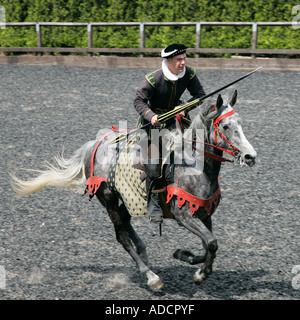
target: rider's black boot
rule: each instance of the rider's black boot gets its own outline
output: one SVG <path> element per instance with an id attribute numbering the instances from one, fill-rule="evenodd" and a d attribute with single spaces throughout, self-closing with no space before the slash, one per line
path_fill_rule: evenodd
<path id="1" fill-rule="evenodd" d="M 147 174 L 147 178 L 146 179 L 148 196 L 147 209 L 148 214 L 151 222 L 158 223 L 162 223 L 163 219 L 163 213 L 160 204 L 159 192 L 161 191 L 162 185 L 160 175 L 161 177 L 161 164 L 154 164 L 150 163 L 152 164 L 145 164 L 145 170 Z"/>

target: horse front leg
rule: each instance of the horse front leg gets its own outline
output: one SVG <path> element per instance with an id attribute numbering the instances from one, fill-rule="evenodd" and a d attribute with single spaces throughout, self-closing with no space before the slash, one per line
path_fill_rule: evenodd
<path id="1" fill-rule="evenodd" d="M 203 266 L 196 271 L 193 278 L 195 283 L 201 283 L 211 274 L 213 262 L 215 258 L 217 249 L 218 249 L 217 240 L 209 229 L 202 221 L 197 218 L 195 218 L 188 212 L 182 213 L 179 216 L 175 217 L 178 223 L 199 237 L 202 241 L 206 252 L 204 256 L 200 258 L 200 257 L 192 263 L 189 261 L 191 264 L 195 264 L 195 262 L 204 262 Z"/>
<path id="2" fill-rule="evenodd" d="M 205 249 L 203 254 L 201 255 L 195 255 L 189 251 L 187 250 L 177 249 L 173 254 L 173 256 L 174 258 L 184 262 L 186 262 L 192 265 L 200 264 L 205 262 L 207 258 L 208 251 L 209 250 Z M 212 226 L 211 217 L 209 217 L 204 223 L 210 232 L 212 232 Z"/>

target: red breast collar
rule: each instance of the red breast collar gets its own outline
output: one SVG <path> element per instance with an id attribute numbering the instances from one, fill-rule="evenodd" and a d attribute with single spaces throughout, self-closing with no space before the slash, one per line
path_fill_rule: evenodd
<path id="1" fill-rule="evenodd" d="M 221 195 L 220 185 L 215 193 L 208 199 L 200 199 L 180 188 L 175 186 L 167 186 L 167 199 L 166 203 L 170 203 L 169 202 L 173 197 L 175 195 L 177 196 L 178 206 L 180 208 L 184 205 L 187 200 L 189 202 L 189 206 L 191 210 L 191 214 L 193 215 L 200 207 L 204 207 L 208 215 L 211 215 L 213 212 L 213 204 L 214 206 L 214 211 L 218 205 L 219 199 Z"/>

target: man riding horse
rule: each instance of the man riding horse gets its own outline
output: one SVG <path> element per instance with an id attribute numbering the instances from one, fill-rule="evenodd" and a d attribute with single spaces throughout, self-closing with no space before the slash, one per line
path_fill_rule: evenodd
<path id="1" fill-rule="evenodd" d="M 164 123 L 159 123 L 158 116 L 168 111 L 178 108 L 181 103 L 180 98 L 187 88 L 192 97 L 189 101 L 192 101 L 205 95 L 203 88 L 196 74 L 196 69 L 186 66 L 186 53 L 187 47 L 182 44 L 173 44 L 162 50 L 161 55 L 164 59 L 162 62 L 162 68 L 150 73 L 146 75 L 144 80 L 138 89 L 134 101 L 134 107 L 140 116 L 139 123 L 139 127 L 151 122 L 140 138 L 140 145 L 146 145 L 141 143 L 143 139 L 147 139 L 147 143 L 151 144 L 151 129 L 155 129 L 170 128 L 175 122 L 175 117 Z M 151 222 L 162 223 L 162 210 L 160 205 L 158 192 L 152 192 L 161 188 L 159 178 L 161 175 L 161 159 L 159 151 L 153 154 L 153 146 L 149 146 L 148 150 L 148 161 L 143 163 L 147 174 L 148 198 L 147 210 Z M 178 116 L 185 116 L 184 110 Z"/>

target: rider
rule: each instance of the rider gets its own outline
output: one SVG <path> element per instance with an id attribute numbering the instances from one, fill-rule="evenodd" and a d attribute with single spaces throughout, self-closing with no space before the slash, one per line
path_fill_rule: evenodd
<path id="1" fill-rule="evenodd" d="M 150 135 L 151 129 L 156 128 L 160 129 L 163 127 L 168 128 L 175 123 L 175 119 L 168 120 L 165 124 L 158 123 L 158 116 L 168 111 L 178 108 L 181 102 L 180 98 L 186 89 L 189 91 L 192 97 L 188 102 L 199 98 L 205 95 L 203 88 L 196 74 L 196 70 L 190 67 L 186 66 L 186 53 L 187 47 L 182 44 L 172 44 L 161 51 L 161 57 L 164 58 L 162 62 L 162 68 L 146 75 L 144 80 L 138 89 L 134 101 L 134 107 L 140 116 L 139 127 L 150 122 L 152 125 L 147 127 L 144 139 L 151 140 Z M 148 163 L 144 163 L 146 174 L 147 172 L 148 200 L 147 210 L 151 222 L 162 222 L 162 210 L 159 203 L 159 196 L 157 192 L 151 192 L 160 188 L 158 179 L 161 175 L 161 161 L 160 156 L 156 156 L 148 154 Z M 182 111 L 179 116 L 184 116 L 186 112 Z"/>

